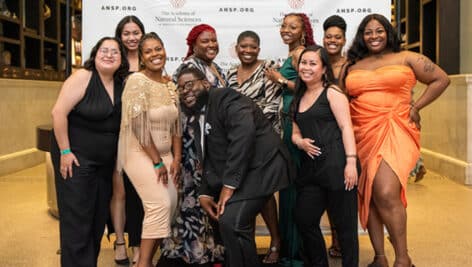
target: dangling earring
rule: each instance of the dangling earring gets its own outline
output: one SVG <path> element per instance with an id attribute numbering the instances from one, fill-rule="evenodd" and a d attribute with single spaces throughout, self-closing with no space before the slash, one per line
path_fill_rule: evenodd
<path id="1" fill-rule="evenodd" d="M 324 74 L 323 72 L 322 78 L 324 82 L 327 82 L 328 80 L 326 72 Z"/>
<path id="2" fill-rule="evenodd" d="M 301 43 L 301 45 L 305 46 L 305 37 L 303 34 L 300 41 Z"/>

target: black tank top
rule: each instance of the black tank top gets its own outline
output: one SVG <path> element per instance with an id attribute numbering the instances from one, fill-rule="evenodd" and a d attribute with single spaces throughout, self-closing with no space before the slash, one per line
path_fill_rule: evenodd
<path id="1" fill-rule="evenodd" d="M 98 165 L 109 164 L 113 164 L 116 158 L 118 137 L 120 128 L 121 114 L 121 98 L 123 90 L 123 83 L 121 79 L 115 78 L 114 85 L 114 101 L 112 102 L 97 72 L 92 70 L 92 75 L 83 97 L 70 112 L 68 116 L 68 132 L 71 151 L 80 159 L 85 159 Z M 58 152 L 57 144 L 54 139 L 53 145 Z"/>
<path id="2" fill-rule="evenodd" d="M 117 134 L 119 131 L 121 116 L 121 97 L 123 89 L 123 85 L 119 79 L 115 79 L 114 86 L 114 100 L 112 102 L 97 72 L 93 70 L 92 75 L 86 90 L 84 97 L 80 100 L 69 114 L 68 118 L 69 124 L 75 127 L 85 128 L 92 132 L 103 133 L 113 133 Z"/>
<path id="3" fill-rule="evenodd" d="M 298 185 L 317 184 L 323 186 L 329 187 L 334 190 L 342 189 L 344 185 L 344 169 L 346 162 L 341 130 L 340 130 L 335 117 L 331 109 L 327 96 L 327 91 L 331 89 L 325 88 L 317 99 L 310 108 L 303 112 L 298 112 L 299 103 L 297 103 L 297 111 L 295 115 L 295 121 L 300 129 L 303 138 L 310 138 L 315 140 L 315 145 L 321 148 L 321 155 L 312 159 L 307 155 L 305 151 L 301 151 L 301 163 L 300 172 L 297 182 Z"/>

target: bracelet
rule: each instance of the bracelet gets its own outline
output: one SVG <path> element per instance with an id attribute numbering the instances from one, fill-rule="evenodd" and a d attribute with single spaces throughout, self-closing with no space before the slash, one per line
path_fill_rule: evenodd
<path id="1" fill-rule="evenodd" d="M 154 164 L 154 169 L 158 169 L 162 167 L 163 165 L 164 167 L 164 164 L 162 160 L 161 162 L 160 162 L 156 164 Z"/>
<path id="2" fill-rule="evenodd" d="M 62 155 L 66 155 L 71 153 L 71 149 L 69 148 L 61 150 L 60 151 L 61 156 Z"/>
<path id="3" fill-rule="evenodd" d="M 415 111 L 417 113 L 419 113 L 419 109 L 417 108 L 413 105 L 411 105 L 411 109 Z"/>
<path id="4" fill-rule="evenodd" d="M 357 158 L 357 155 L 355 154 L 346 154 L 346 158 L 352 157 L 353 158 Z"/>
<path id="5" fill-rule="evenodd" d="M 282 85 L 287 85 L 288 84 L 288 80 L 286 79 L 280 78 L 276 81 Z"/>

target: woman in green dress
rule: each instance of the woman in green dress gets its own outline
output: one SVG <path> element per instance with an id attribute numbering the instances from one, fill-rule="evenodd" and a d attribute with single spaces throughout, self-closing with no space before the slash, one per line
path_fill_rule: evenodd
<path id="1" fill-rule="evenodd" d="M 293 160 L 298 168 L 299 164 L 299 149 L 291 142 L 292 128 L 292 122 L 289 113 L 290 105 L 293 98 L 293 91 L 295 87 L 295 80 L 297 77 L 297 68 L 299 56 L 306 46 L 314 45 L 313 32 L 310 21 L 307 15 L 303 13 L 288 13 L 284 18 L 280 30 L 280 34 L 283 41 L 289 47 L 289 52 L 287 58 L 279 70 L 273 69 L 267 69 L 266 74 L 269 79 L 282 85 L 283 89 L 282 96 L 283 99 L 281 115 L 283 138 L 284 142 L 290 150 Z M 294 267 L 303 266 L 303 262 L 299 254 L 301 241 L 295 225 L 293 214 L 296 198 L 296 194 L 294 184 L 279 192 L 279 224 L 282 244 L 280 252 L 282 265 L 288 267 Z"/>

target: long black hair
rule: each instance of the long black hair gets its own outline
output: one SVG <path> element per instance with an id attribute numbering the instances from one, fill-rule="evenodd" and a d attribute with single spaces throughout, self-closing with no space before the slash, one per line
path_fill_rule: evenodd
<path id="1" fill-rule="evenodd" d="M 387 34 L 387 43 L 385 49 L 389 49 L 393 52 L 399 52 L 401 49 L 401 41 L 395 29 L 387 18 L 382 15 L 373 13 L 375 14 L 370 14 L 365 17 L 364 18 L 359 25 L 355 36 L 351 46 L 348 51 L 347 57 L 351 65 L 364 58 L 369 55 L 369 51 L 365 43 L 364 38 L 364 33 L 366 26 L 370 21 L 375 20 L 379 22 L 385 29 Z"/>
<path id="2" fill-rule="evenodd" d="M 345 81 L 349 68 L 353 65 L 358 61 L 363 59 L 369 55 L 369 51 L 365 43 L 364 38 L 364 33 L 366 25 L 372 20 L 376 20 L 383 26 L 386 31 L 387 35 L 387 43 L 385 49 L 389 49 L 393 52 L 399 52 L 401 49 L 401 40 L 395 29 L 387 18 L 382 15 L 374 13 L 375 14 L 370 14 L 365 17 L 364 18 L 359 25 L 355 36 L 351 46 L 347 53 L 347 60 L 348 64 L 344 69 L 342 77 L 342 81 L 340 83 L 344 91 L 345 89 Z"/>
<path id="3" fill-rule="evenodd" d="M 115 38 L 116 38 L 121 41 L 121 36 L 125 25 L 129 23 L 135 23 L 140 29 L 143 36 L 145 33 L 145 29 L 143 24 L 139 18 L 133 15 L 129 15 L 122 18 L 118 23 L 115 30 Z M 127 52 L 126 46 L 125 48 L 126 52 Z"/>
<path id="4" fill-rule="evenodd" d="M 112 37 L 102 37 L 96 44 L 92 49 L 90 53 L 90 57 L 84 62 L 84 68 L 87 70 L 92 71 L 96 71 L 95 60 L 98 51 L 104 41 L 110 40 L 115 41 L 118 45 L 120 52 L 121 59 L 121 63 L 119 67 L 115 73 L 114 72 L 114 77 L 119 77 L 117 78 L 123 79 L 128 75 L 129 63 L 127 59 L 124 47 L 120 41 L 119 39 Z"/>
<path id="5" fill-rule="evenodd" d="M 300 55 L 298 65 L 300 65 L 304 54 L 308 52 L 315 52 L 319 54 L 321 61 L 322 65 L 325 69 L 325 73 L 321 77 L 323 83 L 323 87 L 327 88 L 335 83 L 334 75 L 327 51 L 324 47 L 317 45 L 313 45 L 305 48 Z M 294 96 L 293 100 L 290 107 L 290 117 L 293 118 L 298 109 L 299 103 L 301 99 L 307 90 L 307 86 L 305 82 L 298 76 L 295 83 Z"/>

